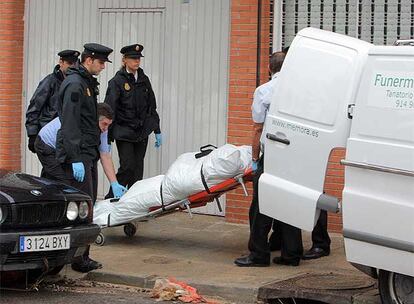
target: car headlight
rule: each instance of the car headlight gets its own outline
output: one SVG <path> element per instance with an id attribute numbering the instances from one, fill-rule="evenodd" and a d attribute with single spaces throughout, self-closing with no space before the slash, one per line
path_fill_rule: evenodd
<path id="1" fill-rule="evenodd" d="M 78 206 L 75 202 L 69 202 L 67 209 L 66 215 L 68 219 L 72 221 L 76 219 L 78 215 L 79 211 Z"/>
<path id="2" fill-rule="evenodd" d="M 86 219 L 89 214 L 89 206 L 87 202 L 85 201 L 81 202 L 80 201 L 79 208 L 79 218 L 82 219 Z"/>
<path id="3" fill-rule="evenodd" d="M 9 216 L 10 218 L 10 212 L 8 208 L 7 207 L 9 206 L 0 206 L 0 224 L 4 223 L 7 219 Z"/>

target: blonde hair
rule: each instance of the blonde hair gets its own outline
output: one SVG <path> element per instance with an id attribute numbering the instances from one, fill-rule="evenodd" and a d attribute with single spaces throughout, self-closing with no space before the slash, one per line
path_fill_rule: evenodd
<path id="1" fill-rule="evenodd" d="M 123 55 L 121 60 L 121 64 L 120 69 L 121 70 L 126 67 L 125 60 L 125 55 Z"/>

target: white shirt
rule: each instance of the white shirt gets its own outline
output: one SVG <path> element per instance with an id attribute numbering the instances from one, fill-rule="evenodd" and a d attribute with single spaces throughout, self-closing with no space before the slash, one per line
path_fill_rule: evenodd
<path id="1" fill-rule="evenodd" d="M 43 142 L 49 146 L 54 149 L 56 149 L 57 132 L 61 127 L 61 123 L 59 117 L 57 117 L 51 121 L 47 124 L 40 130 L 39 135 Z M 102 133 L 101 132 L 99 150 L 100 152 L 109 153 L 111 152 L 111 146 L 108 142 L 108 131 L 106 131 Z"/>
<path id="2" fill-rule="evenodd" d="M 252 118 L 255 123 L 264 123 L 266 119 L 267 113 L 269 109 L 272 99 L 274 88 L 276 86 L 278 73 L 272 75 L 272 79 L 269 81 L 256 88 L 253 99 L 253 103 L 251 107 L 252 113 Z M 264 151 L 265 134 L 266 134 L 264 125 L 260 140 L 261 144 L 261 150 Z"/>

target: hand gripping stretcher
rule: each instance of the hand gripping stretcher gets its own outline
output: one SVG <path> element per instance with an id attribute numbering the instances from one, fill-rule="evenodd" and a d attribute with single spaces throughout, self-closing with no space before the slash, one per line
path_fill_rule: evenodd
<path id="1" fill-rule="evenodd" d="M 154 218 L 166 215 L 174 212 L 186 210 L 192 219 L 192 209 L 205 206 L 209 203 L 215 201 L 220 212 L 222 212 L 222 208 L 218 198 L 225 193 L 240 187 L 243 189 L 245 196 L 248 196 L 248 192 L 245 184 L 253 180 L 253 173 L 250 167 L 244 173 L 228 179 L 220 183 L 209 188 L 207 186 L 205 190 L 192 195 L 184 199 L 165 205 L 149 208 L 148 213 L 135 219 L 130 222 L 114 225 L 110 225 L 110 215 L 108 215 L 108 224 L 100 227 L 104 229 L 112 227 L 123 226 L 123 229 L 126 236 L 131 237 L 135 235 L 137 230 L 137 222 L 145 221 L 151 218 Z M 105 242 L 105 237 L 102 231 L 101 231 L 95 242 L 98 246 L 103 246 Z M 114 199 L 110 202 L 115 202 L 120 199 Z"/>

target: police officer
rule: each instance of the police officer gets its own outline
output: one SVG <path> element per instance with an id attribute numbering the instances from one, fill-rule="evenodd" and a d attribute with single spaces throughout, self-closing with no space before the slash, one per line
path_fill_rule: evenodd
<path id="1" fill-rule="evenodd" d="M 41 129 L 35 142 L 35 148 L 39 159 L 45 171 L 51 179 L 68 184 L 72 184 L 72 172 L 69 170 L 56 159 L 56 144 L 57 132 L 61 127 L 61 123 L 58 116 Z M 116 179 L 115 171 L 111 156 L 111 147 L 108 143 L 108 128 L 112 122 L 113 118 L 113 112 L 109 105 L 102 103 L 98 103 L 97 112 L 98 110 L 99 124 L 99 128 L 101 132 L 99 149 L 100 155 L 100 159 L 104 171 L 111 185 L 115 197 L 118 198 L 122 196 L 127 190 L 127 189 L 118 183 Z"/>
<path id="2" fill-rule="evenodd" d="M 56 105 L 58 97 L 58 92 L 61 84 L 65 77 L 65 74 L 68 68 L 74 65 L 80 54 L 77 50 L 63 50 L 57 54 L 60 57 L 59 64 L 56 65 L 52 73 L 48 75 L 40 82 L 31 99 L 26 115 L 26 130 L 29 138 L 28 145 L 29 150 L 35 153 L 34 145 L 36 137 L 41 128 L 57 116 L 57 110 Z"/>
<path id="3" fill-rule="evenodd" d="M 263 172 L 263 168 L 264 150 L 260 158 L 261 144 L 265 131 L 263 131 L 266 115 L 270 105 L 272 98 L 273 91 L 277 82 L 277 77 L 283 63 L 285 56 L 285 52 L 277 52 L 272 54 L 270 60 L 269 69 L 272 75 L 272 80 L 262 85 L 255 90 L 254 99 L 252 106 L 252 115 L 254 123 L 254 133 L 252 147 L 252 168 L 255 172 L 255 176 L 253 182 L 253 198 L 249 213 L 250 227 L 250 236 L 248 246 L 250 253 L 248 256 L 238 258 L 234 261 L 237 266 L 244 267 L 257 267 L 270 265 L 270 249 L 268 235 L 272 226 L 273 219 L 259 212 L 258 189 L 259 178 Z M 277 225 L 276 231 L 281 239 L 281 256 L 274 259 L 274 263 L 294 266 L 298 266 L 303 252 L 301 233 L 300 229 L 281 222 L 276 221 Z"/>
<path id="4" fill-rule="evenodd" d="M 96 164 L 99 157 L 100 132 L 99 128 L 97 108 L 98 82 L 95 77 L 105 68 L 105 62 L 112 62 L 107 58 L 113 50 L 105 46 L 94 43 L 89 43 L 84 45 L 84 50 L 81 56 L 81 63 L 68 70 L 67 75 L 60 88 L 59 93 L 59 97 L 58 112 L 61 123 L 61 127 L 57 134 L 56 149 L 56 157 L 62 163 L 66 170 L 72 173 L 71 185 L 90 195 L 90 196 L 95 203 L 97 191 L 97 168 Z M 101 264 L 89 258 L 89 247 L 82 258 L 76 261 L 72 264 L 72 268 L 77 271 L 86 272 L 101 267 Z"/>
<path id="5" fill-rule="evenodd" d="M 123 65 L 113 78 L 109 81 L 108 88 L 106 93 L 105 102 L 109 104 L 114 111 L 115 115 L 114 122 L 110 127 L 109 136 L 110 141 L 115 140 L 117 146 L 120 162 L 120 167 L 117 174 L 118 181 L 123 185 L 130 187 L 137 181 L 143 178 L 144 159 L 147 147 L 149 135 L 154 131 L 156 140 L 155 147 L 160 147 L 162 143 L 162 138 L 160 128 L 160 121 L 159 116 L 156 110 L 156 99 L 149 79 L 140 66 L 140 61 L 144 47 L 138 43 L 132 45 L 124 46 L 121 50 Z M 111 192 L 107 196 L 111 196 Z"/>

